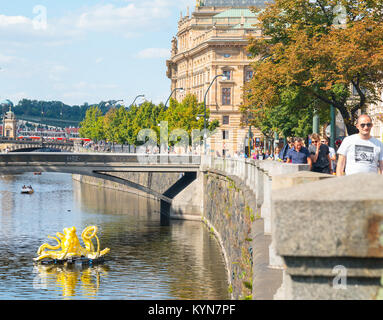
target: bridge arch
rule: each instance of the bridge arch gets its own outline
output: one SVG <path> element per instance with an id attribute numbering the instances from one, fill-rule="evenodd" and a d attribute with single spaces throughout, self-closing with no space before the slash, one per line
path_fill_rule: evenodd
<path id="1" fill-rule="evenodd" d="M 28 152 L 43 149 L 49 149 L 61 151 L 66 152 L 74 152 L 74 141 L 58 141 L 52 140 L 34 141 L 25 139 L 19 140 L 11 138 L 12 139 L 2 137 L 0 140 L 1 149 L 4 150 L 6 149 L 10 152 Z"/>
<path id="2" fill-rule="evenodd" d="M 172 156 L 154 155 L 89 153 L 47 152 L 38 152 L 34 153 L 20 152 L 12 152 L 5 154 L 0 154 L 0 174 L 16 174 L 28 172 L 50 172 L 76 174 L 103 179 L 122 184 L 154 196 L 155 197 L 166 203 L 171 204 L 174 197 L 196 179 L 199 170 L 200 160 L 200 156 Z M 112 172 L 175 172 L 184 173 L 182 177 L 176 183 L 163 193 L 158 192 L 135 182 L 114 176 Z M 148 160 L 143 162 L 143 158 Z"/>

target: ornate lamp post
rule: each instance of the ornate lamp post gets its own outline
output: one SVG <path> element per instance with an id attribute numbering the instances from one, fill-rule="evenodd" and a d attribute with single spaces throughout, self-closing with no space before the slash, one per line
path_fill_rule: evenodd
<path id="1" fill-rule="evenodd" d="M 222 74 L 218 74 L 220 75 L 216 75 L 211 82 L 204 95 L 204 131 L 204 154 L 206 154 L 206 138 L 207 140 L 206 133 L 207 122 L 206 111 L 206 100 L 207 94 L 209 90 L 214 82 L 218 77 L 222 77 L 224 81 L 225 80 L 228 79 Z"/>
<path id="2" fill-rule="evenodd" d="M 165 104 L 165 110 L 167 106 L 167 104 L 175 91 L 180 90 L 180 91 L 184 91 L 184 88 L 180 87 L 182 88 L 177 88 L 173 89 Z"/>
<path id="3" fill-rule="evenodd" d="M 137 95 L 130 106 L 128 107 L 132 107 L 137 99 L 140 97 L 144 97 L 146 95 L 142 94 L 141 95 Z"/>

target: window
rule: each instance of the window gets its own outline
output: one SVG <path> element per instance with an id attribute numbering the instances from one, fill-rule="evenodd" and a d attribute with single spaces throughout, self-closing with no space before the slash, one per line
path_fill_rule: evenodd
<path id="1" fill-rule="evenodd" d="M 229 123 L 229 116 L 223 116 L 222 120 L 222 124 L 224 125 L 228 125 Z"/>
<path id="2" fill-rule="evenodd" d="M 230 105 L 231 103 L 231 88 L 222 88 L 222 105 Z"/>
<path id="3" fill-rule="evenodd" d="M 245 81 L 247 81 L 251 80 L 251 79 L 253 76 L 253 71 L 251 70 L 246 70 L 245 75 Z"/>
<path id="4" fill-rule="evenodd" d="M 229 131 L 227 130 L 223 130 L 222 133 L 222 140 L 228 140 L 229 138 Z"/>
<path id="5" fill-rule="evenodd" d="M 231 56 L 232 55 L 228 53 L 224 53 L 226 54 L 223 54 L 224 58 L 230 58 Z"/>
<path id="6" fill-rule="evenodd" d="M 231 80 L 231 72 L 228 70 L 224 70 L 223 72 L 223 76 L 227 79 L 225 80 Z"/>

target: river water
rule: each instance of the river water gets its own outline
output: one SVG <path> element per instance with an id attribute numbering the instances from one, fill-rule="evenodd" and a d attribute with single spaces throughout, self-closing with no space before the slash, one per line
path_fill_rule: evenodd
<path id="1" fill-rule="evenodd" d="M 71 175 L 55 173 L 43 173 L 39 176 L 32 173 L 20 175 L 0 177 L 0 299 L 195 299 L 229 299 L 227 275 L 222 254 L 216 240 L 201 222 L 172 220 L 169 226 L 160 226 L 159 205 L 157 201 L 125 192 L 116 191 L 83 184 L 72 180 Z M 33 260 L 40 245 L 46 242 L 54 245 L 56 241 L 46 238 L 75 225 L 79 239 L 83 229 L 90 225 L 95 225 L 99 227 L 98 236 L 103 250 L 106 246 L 111 250 L 105 263 L 94 267 L 80 267 L 70 268 L 54 266 L 34 266 Z M 19 193 L 23 184 L 34 186 L 35 193 L 31 195 Z"/>

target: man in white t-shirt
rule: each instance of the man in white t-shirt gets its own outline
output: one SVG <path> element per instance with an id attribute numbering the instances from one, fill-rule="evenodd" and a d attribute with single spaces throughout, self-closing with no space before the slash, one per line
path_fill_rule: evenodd
<path id="1" fill-rule="evenodd" d="M 356 127 L 357 127 L 360 133 L 346 137 L 338 150 L 339 159 L 338 160 L 336 173 L 338 177 L 344 175 L 344 168 L 346 175 L 371 172 L 382 174 L 383 168 L 383 143 L 370 135 L 372 125 L 372 120 L 370 116 L 364 114 L 359 116 Z"/>

